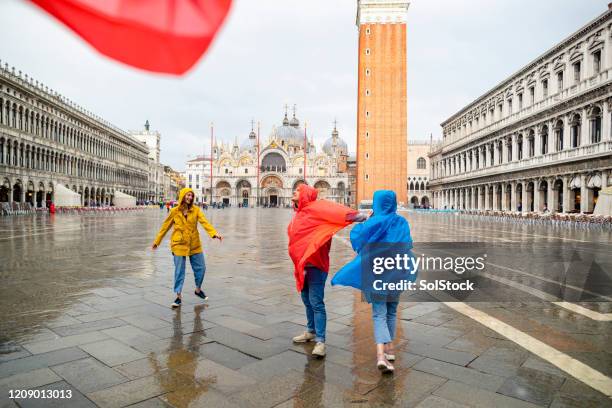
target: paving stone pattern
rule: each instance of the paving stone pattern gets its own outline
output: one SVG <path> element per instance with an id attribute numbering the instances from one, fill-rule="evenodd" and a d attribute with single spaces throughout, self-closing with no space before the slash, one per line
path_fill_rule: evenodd
<path id="1" fill-rule="evenodd" d="M 292 345 L 291 338 L 305 330 L 304 309 L 294 284 L 285 231 L 292 212 L 282 209 L 228 209 L 207 211 L 208 218 L 226 238 L 221 244 L 204 238 L 207 269 L 203 287 L 210 298 L 206 303 L 194 296 L 193 274 L 188 267 L 182 308 L 171 310 L 173 265 L 166 241 L 156 253 L 148 249 L 165 213 L 150 209 L 142 213 L 111 216 L 12 217 L 0 219 L 1 286 L 0 291 L 0 407 L 340 407 L 344 406 L 377 407 L 461 408 L 466 407 L 612 407 L 610 399 L 503 336 L 440 303 L 401 303 L 398 313 L 396 374 L 383 376 L 376 368 L 370 308 L 353 289 L 325 287 L 328 315 L 327 358 L 317 360 L 310 355 L 313 344 Z M 597 322 L 541 303 L 539 308 L 526 304 L 481 304 L 474 306 L 522 330 L 536 329 L 529 333 L 603 372 L 610 372 L 610 322 Z M 437 241 L 496 240 L 500 233 L 486 232 L 501 225 L 474 221 L 457 222 L 418 215 L 410 219 L 414 239 Z M 64 400 L 8 399 L 8 391 L 17 389 L 70 390 L 73 398 Z M 554 240 L 560 232 L 513 226 L 509 235 L 526 243 Z M 347 245 L 334 241 L 331 270 L 336 270 L 353 256 Z M 585 232 L 573 232 L 572 239 L 601 241 L 602 237 Z"/>

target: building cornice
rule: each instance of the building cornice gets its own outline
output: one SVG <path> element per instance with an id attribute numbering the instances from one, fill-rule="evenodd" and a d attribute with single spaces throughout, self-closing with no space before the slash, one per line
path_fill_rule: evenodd
<path id="1" fill-rule="evenodd" d="M 3 68 L 0 64 L 0 79 L 4 79 L 11 87 L 17 89 L 22 93 L 27 94 L 31 99 L 42 101 L 50 107 L 68 116 L 71 116 L 80 121 L 87 124 L 92 128 L 112 135 L 116 138 L 144 152 L 148 153 L 148 148 L 141 142 L 137 140 L 125 131 L 87 110 L 69 99 L 47 87 L 32 78 L 22 74 L 20 70 L 16 74 L 14 66 L 10 71 L 7 63 Z M 51 115 L 54 113 L 47 112 Z"/>
<path id="2" fill-rule="evenodd" d="M 527 75 L 530 71 L 534 71 L 538 67 L 565 49 L 571 46 L 575 42 L 579 40 L 597 27 L 603 25 L 607 22 L 612 19 L 612 10 L 609 9 L 564 39 L 556 45 L 539 56 L 491 89 L 474 100 L 459 111 L 441 123 L 441 126 L 444 127 L 455 120 L 468 112 L 486 100 L 494 97 L 498 94 L 513 86 L 519 77 Z"/>

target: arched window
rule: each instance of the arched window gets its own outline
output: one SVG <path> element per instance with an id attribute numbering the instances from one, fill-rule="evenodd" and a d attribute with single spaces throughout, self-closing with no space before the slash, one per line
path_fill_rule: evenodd
<path id="1" fill-rule="evenodd" d="M 423 158 L 421 157 L 417 159 L 417 169 L 426 169 L 426 160 Z"/>
<path id="2" fill-rule="evenodd" d="M 273 171 L 282 172 L 286 171 L 286 164 L 285 160 L 281 154 L 275 152 L 271 152 L 264 157 L 262 161 L 262 171 Z"/>

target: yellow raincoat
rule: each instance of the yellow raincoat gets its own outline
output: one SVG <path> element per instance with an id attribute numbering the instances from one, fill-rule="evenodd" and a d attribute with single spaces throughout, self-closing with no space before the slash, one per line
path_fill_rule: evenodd
<path id="1" fill-rule="evenodd" d="M 193 192 L 192 188 L 182 188 L 179 194 L 179 205 L 171 209 L 168 216 L 161 227 L 155 239 L 154 244 L 159 246 L 168 230 L 174 225 L 174 229 L 172 233 L 170 245 L 172 253 L 177 256 L 188 256 L 203 252 L 199 234 L 197 227 L 198 222 L 202 225 L 211 238 L 217 235 L 217 231 L 208 221 L 205 217 L 203 212 L 199 207 L 192 205 L 185 217 L 180 210 L 180 205 L 188 192 Z"/>

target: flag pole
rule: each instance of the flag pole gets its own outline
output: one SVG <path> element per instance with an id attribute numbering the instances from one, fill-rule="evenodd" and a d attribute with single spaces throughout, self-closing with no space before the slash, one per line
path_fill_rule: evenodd
<path id="1" fill-rule="evenodd" d="M 257 191 L 257 199 L 256 206 L 259 207 L 260 203 L 260 123 L 258 120 L 257 127 Z"/>
<path id="2" fill-rule="evenodd" d="M 307 124 L 308 123 L 304 122 L 304 164 L 303 171 L 304 179 L 304 183 L 307 184 L 306 173 L 307 163 L 306 165 L 307 157 Z"/>
<path id="3" fill-rule="evenodd" d="M 214 125 L 211 121 L 210 128 L 211 152 L 210 153 L 210 191 L 211 195 L 210 200 L 210 204 L 212 207 L 213 199 L 213 157 L 214 135 Z"/>

